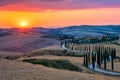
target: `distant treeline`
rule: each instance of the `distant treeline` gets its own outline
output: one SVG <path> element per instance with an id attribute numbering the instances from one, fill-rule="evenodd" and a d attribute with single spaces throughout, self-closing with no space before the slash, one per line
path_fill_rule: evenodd
<path id="1" fill-rule="evenodd" d="M 69 42 L 73 43 L 82 44 L 88 44 L 99 43 L 111 41 L 118 40 L 119 38 L 119 36 L 118 35 L 106 34 L 102 36 L 92 37 L 84 37 L 82 38 L 68 35 L 61 35 L 59 39 L 62 40 L 69 39 Z"/>

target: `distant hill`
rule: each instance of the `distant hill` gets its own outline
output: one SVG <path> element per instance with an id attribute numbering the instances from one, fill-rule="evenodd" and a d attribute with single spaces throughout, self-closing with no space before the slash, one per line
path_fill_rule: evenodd
<path id="1" fill-rule="evenodd" d="M 83 26 L 70 26 L 62 28 L 58 28 L 51 31 L 51 34 L 64 34 L 68 35 L 81 36 L 81 37 L 84 36 L 94 36 L 103 35 L 107 33 L 120 35 L 120 25 L 113 25 L 99 26 L 85 25 L 81 25 Z"/>
<path id="2" fill-rule="evenodd" d="M 11 29 L 0 29 L 0 37 L 2 37 L 10 35 L 13 33 Z"/>
<path id="3" fill-rule="evenodd" d="M 2 37 L 14 34 L 21 33 L 47 33 L 53 29 L 51 29 L 39 27 L 35 28 L 33 28 L 26 31 L 22 31 L 24 32 L 20 31 L 20 29 L 16 28 L 11 28 L 7 29 L 3 28 L 5 29 L 1 28 L 0 29 L 0 37 Z"/>
<path id="4" fill-rule="evenodd" d="M 35 33 L 33 32 L 38 33 L 44 33 L 58 35 L 63 34 L 67 35 L 80 36 L 82 37 L 87 36 L 98 36 L 103 35 L 107 33 L 120 35 L 120 25 L 112 25 L 100 26 L 86 25 L 83 25 L 79 26 L 67 26 L 67 27 L 52 29 L 54 28 L 45 28 L 39 27 L 30 29 L 30 30 L 31 31 L 27 32 L 28 34 L 30 32 L 31 33 Z M 10 35 L 18 32 L 18 29 L 16 28 L 12 28 L 10 29 L 0 29 L 0 37 Z"/>

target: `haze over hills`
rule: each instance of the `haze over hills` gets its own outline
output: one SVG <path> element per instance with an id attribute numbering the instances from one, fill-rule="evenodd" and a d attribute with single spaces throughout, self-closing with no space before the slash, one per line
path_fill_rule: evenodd
<path id="1" fill-rule="evenodd" d="M 57 29 L 51 28 L 41 28 L 43 27 L 32 28 L 29 32 L 45 33 L 50 34 L 56 34 L 54 35 L 59 34 L 64 34 L 68 35 L 81 36 L 81 37 L 84 36 L 92 36 L 103 35 L 107 33 L 120 35 L 120 25 L 112 25 L 98 26 L 86 25 L 83 25 L 79 26 L 69 26 L 61 28 L 55 28 Z M 7 35 L 16 33 L 18 30 L 17 28 L 13 28 L 9 29 L 0 29 L 0 36 L 6 36 Z"/>
<path id="2" fill-rule="evenodd" d="M 54 34 L 64 34 L 68 35 L 81 36 L 81 37 L 84 36 L 94 36 L 103 35 L 107 33 L 120 35 L 120 25 L 113 25 L 99 26 L 93 26 L 87 25 L 83 25 L 81 26 L 70 26 L 62 28 L 55 29 L 55 30 L 51 32 Z"/>
<path id="3" fill-rule="evenodd" d="M 85 25 L 81 26 L 70 26 L 62 28 L 55 28 L 57 29 L 49 28 L 43 28 L 41 27 L 33 28 L 25 32 L 19 32 L 19 29 L 15 28 L 7 29 L 0 29 L 0 50 L 8 51 L 23 52 L 28 52 L 36 49 L 43 48 L 49 46 L 55 45 L 59 43 L 59 40 L 54 39 L 56 38 L 48 37 L 49 36 L 43 37 L 44 36 L 49 34 L 56 35 L 61 35 L 61 34 L 77 36 L 81 37 L 86 36 L 98 36 L 103 35 L 107 33 L 120 35 L 120 26 L 113 25 L 109 26 L 111 25 L 105 26 L 94 26 Z"/>

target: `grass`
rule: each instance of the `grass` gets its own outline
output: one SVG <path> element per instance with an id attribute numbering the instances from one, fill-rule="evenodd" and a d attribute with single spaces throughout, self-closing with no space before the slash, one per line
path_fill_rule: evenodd
<path id="1" fill-rule="evenodd" d="M 77 66 L 72 64 L 73 63 L 69 63 L 71 62 L 67 60 L 55 60 L 41 59 L 26 59 L 28 60 L 23 60 L 23 62 L 26 62 L 34 64 L 38 64 L 42 65 L 53 68 L 65 70 L 78 71 L 84 71 L 78 67 Z"/>
<path id="2" fill-rule="evenodd" d="M 65 56 L 78 57 L 83 57 L 83 54 L 79 54 L 74 52 L 72 52 L 65 50 L 44 50 L 42 51 L 38 52 L 40 51 L 36 52 L 33 52 L 27 56 L 29 57 L 33 56 L 46 55 L 52 55 L 61 56 Z"/>

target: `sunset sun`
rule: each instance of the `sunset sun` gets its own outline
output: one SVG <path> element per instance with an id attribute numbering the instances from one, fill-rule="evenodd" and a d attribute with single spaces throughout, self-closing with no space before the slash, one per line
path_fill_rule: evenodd
<path id="1" fill-rule="evenodd" d="M 19 22 L 18 26 L 19 24 L 18 28 L 18 31 L 21 32 L 29 32 L 30 28 L 30 22 L 27 20 L 21 20 L 17 22 Z"/>
<path id="2" fill-rule="evenodd" d="M 20 22 L 21 29 L 22 28 L 26 28 L 28 25 L 29 24 L 25 21 L 24 21 Z"/>

